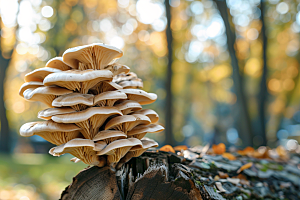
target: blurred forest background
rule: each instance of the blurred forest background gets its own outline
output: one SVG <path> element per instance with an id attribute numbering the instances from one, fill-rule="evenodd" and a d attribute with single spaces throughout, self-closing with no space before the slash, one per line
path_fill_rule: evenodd
<path id="1" fill-rule="evenodd" d="M 147 134 L 162 144 L 176 145 L 181 144 L 192 146 L 208 143 L 212 144 L 222 142 L 229 146 L 241 147 L 266 145 L 272 147 L 282 145 L 289 150 L 295 150 L 299 152 L 300 120 L 299 64 L 300 60 L 300 0 L 203 0 L 199 1 L 187 0 L 109 0 L 0 0 L 0 28 L 1 32 L 0 67 L 0 120 L 1 124 L 0 141 L 0 189 L 0 197 L 12 195 L 17 199 L 57 199 L 60 191 L 83 166 L 83 164 L 66 164 L 68 159 L 62 158 L 58 161 L 47 156 L 30 154 L 28 153 L 46 153 L 51 146 L 40 137 L 20 138 L 18 132 L 21 125 L 31 121 L 37 121 L 37 112 L 45 108 L 43 104 L 28 102 L 18 95 L 18 91 L 23 82 L 24 75 L 37 68 L 43 67 L 48 60 L 56 56 L 61 56 L 66 49 L 75 46 L 101 42 L 118 47 L 124 51 L 124 56 L 118 61 L 128 66 L 144 81 L 144 91 L 158 93 L 158 100 L 148 107 L 157 111 L 160 116 L 160 122 L 165 125 L 166 131 L 156 134 Z M 54 170 L 61 164 L 65 163 L 59 179 Z M 53 163 L 51 169 L 47 162 Z M 31 164 L 37 167 L 30 169 Z M 13 176 L 8 174 L 17 171 Z"/>

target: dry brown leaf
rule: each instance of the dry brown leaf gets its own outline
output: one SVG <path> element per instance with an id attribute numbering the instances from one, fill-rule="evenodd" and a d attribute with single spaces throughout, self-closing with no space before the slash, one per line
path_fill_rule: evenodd
<path id="1" fill-rule="evenodd" d="M 214 145 L 213 144 L 212 149 L 215 154 L 222 154 L 226 151 L 226 147 L 224 143 L 220 143 L 218 145 Z"/>
<path id="2" fill-rule="evenodd" d="M 228 159 L 231 160 L 236 160 L 236 157 L 230 153 L 226 153 L 226 152 L 222 154 L 223 157 Z"/>
<path id="3" fill-rule="evenodd" d="M 228 174 L 221 171 L 218 171 L 219 177 L 223 179 L 225 179 L 229 177 Z"/>
<path id="4" fill-rule="evenodd" d="M 254 152 L 255 151 L 254 148 L 248 146 L 247 148 L 246 146 L 246 148 L 242 150 L 238 150 L 237 153 L 239 153 L 241 155 L 248 155 Z"/>
<path id="5" fill-rule="evenodd" d="M 252 167 L 253 163 L 251 162 L 250 162 L 246 164 L 241 167 L 240 168 L 237 172 L 238 173 L 242 172 L 242 171 L 251 167 Z"/>
<path id="6" fill-rule="evenodd" d="M 169 152 L 175 153 L 175 151 L 172 146 L 168 145 L 166 145 L 162 147 L 158 150 L 160 151 Z"/>
<path id="7" fill-rule="evenodd" d="M 187 150 L 189 148 L 185 145 L 180 145 L 175 147 L 174 148 L 175 151 Z"/>

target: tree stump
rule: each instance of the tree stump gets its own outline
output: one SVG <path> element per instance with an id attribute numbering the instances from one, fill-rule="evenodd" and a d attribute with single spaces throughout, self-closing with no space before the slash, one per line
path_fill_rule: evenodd
<path id="1" fill-rule="evenodd" d="M 229 177 L 237 176 L 237 163 L 241 161 L 232 162 L 228 160 L 221 160 L 220 156 L 206 156 L 206 158 L 200 158 L 189 160 L 172 153 L 160 152 L 145 152 L 142 156 L 132 159 L 117 170 L 107 167 L 100 168 L 95 166 L 87 168 L 80 172 L 73 180 L 72 184 L 67 187 L 63 192 L 61 196 L 61 200 L 68 200 L 72 199 L 81 200 L 137 200 L 141 199 L 150 200 L 189 200 L 212 199 L 285 199 L 300 199 L 299 187 L 300 181 L 300 170 L 292 167 L 286 163 L 286 168 L 292 170 L 286 172 L 253 174 L 250 170 L 244 170 L 241 174 L 249 180 L 244 180 L 240 179 L 236 182 L 237 178 L 234 180 Z M 220 173 L 226 174 L 229 176 L 226 180 Z M 217 180 L 215 176 L 220 174 L 221 178 Z M 280 177 L 280 173 L 285 177 Z M 221 183 L 221 186 L 217 182 Z"/>

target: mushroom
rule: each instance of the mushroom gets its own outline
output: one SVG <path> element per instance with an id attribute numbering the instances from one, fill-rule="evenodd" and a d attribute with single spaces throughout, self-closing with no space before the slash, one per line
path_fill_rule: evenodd
<path id="1" fill-rule="evenodd" d="M 127 74 L 130 70 L 130 68 L 128 66 L 115 63 L 110 65 L 109 65 L 103 68 L 109 70 L 115 75 L 113 76 L 116 76 L 120 74 Z"/>
<path id="2" fill-rule="evenodd" d="M 107 118 L 113 115 L 122 115 L 121 111 L 113 107 L 91 107 L 87 109 L 82 111 L 72 113 L 64 114 L 53 116 L 50 118 L 54 121 L 60 123 L 74 123 L 83 129 L 81 131 L 85 138 L 89 139 L 93 139 L 96 134 Z"/>
<path id="3" fill-rule="evenodd" d="M 99 82 L 97 85 L 90 89 L 91 93 L 96 95 L 107 91 L 111 91 L 123 89 L 123 87 L 113 82 L 107 82 L 101 81 L 103 82 Z"/>
<path id="4" fill-rule="evenodd" d="M 56 97 L 66 94 L 74 92 L 69 90 L 68 89 L 56 87 L 47 87 L 43 86 L 45 87 L 32 88 L 26 89 L 23 93 L 24 98 L 31 101 L 39 101 L 46 104 L 47 106 L 52 107 L 52 102 Z"/>
<path id="5" fill-rule="evenodd" d="M 19 95 L 23 97 L 24 97 L 23 94 L 24 91 L 30 88 L 32 89 L 36 89 L 36 88 L 44 86 L 42 82 L 36 81 L 32 81 L 30 82 L 26 82 L 23 84 L 22 85 L 19 91 Z"/>
<path id="6" fill-rule="evenodd" d="M 154 110 L 148 109 L 142 109 L 144 110 L 139 110 L 134 112 L 133 114 L 141 114 L 145 115 L 150 118 L 151 122 L 151 123 L 155 123 L 159 120 L 159 116 L 158 115 Z"/>
<path id="7" fill-rule="evenodd" d="M 94 151 L 95 145 L 93 141 L 88 139 L 74 138 L 76 139 L 71 140 L 64 144 L 54 147 L 49 150 L 49 153 L 54 156 L 59 156 L 66 153 L 69 153 L 79 159 L 86 164 L 91 165 L 95 165 L 101 167 L 105 165 L 105 158 L 103 157 L 99 157 L 96 155 L 96 151 Z"/>
<path id="8" fill-rule="evenodd" d="M 73 158 L 69 160 L 75 163 L 77 163 L 81 161 L 79 158 L 73 157 L 75 158 Z"/>
<path id="9" fill-rule="evenodd" d="M 155 133 L 160 132 L 164 130 L 164 127 L 160 125 L 156 124 L 150 124 L 148 125 L 140 125 L 135 127 L 130 131 L 127 132 L 127 136 L 130 137 L 132 137 L 140 139 L 144 137 L 147 133 Z"/>
<path id="10" fill-rule="evenodd" d="M 97 105 L 101 107 L 104 106 L 113 106 L 115 102 L 121 99 L 127 99 L 127 95 L 125 93 L 118 91 L 108 91 L 99 94 L 94 97 L 94 105 Z"/>
<path id="11" fill-rule="evenodd" d="M 142 147 L 142 145 L 141 141 L 135 138 L 131 138 L 127 139 L 124 139 L 116 140 L 107 145 L 104 149 L 98 152 L 97 151 L 97 155 L 107 155 L 107 163 L 110 165 L 112 165 L 118 162 L 131 148 L 135 146 L 139 146 Z"/>
<path id="12" fill-rule="evenodd" d="M 117 108 L 124 114 L 122 115 L 126 115 L 139 110 L 143 108 L 142 107 L 138 102 L 130 100 L 126 100 L 118 104 L 117 104 L 113 106 Z"/>
<path id="13" fill-rule="evenodd" d="M 118 91 L 121 91 L 127 94 L 128 100 L 132 100 L 136 101 L 142 105 L 150 104 L 154 102 L 157 98 L 157 95 L 153 93 L 148 93 L 142 90 L 138 89 L 122 89 Z"/>
<path id="14" fill-rule="evenodd" d="M 141 79 L 139 79 L 135 73 L 131 72 L 130 72 L 126 74 L 120 74 L 114 77 L 113 82 L 114 82 L 120 85 L 125 89 L 130 88 L 141 88 L 143 87 L 143 83 Z"/>
<path id="15" fill-rule="evenodd" d="M 59 107 L 69 106 L 78 111 L 84 110 L 85 109 L 89 106 L 93 106 L 94 99 L 94 95 L 90 94 L 72 93 L 70 94 L 68 94 L 57 97 L 52 103 L 52 106 Z"/>
<path id="16" fill-rule="evenodd" d="M 52 118 L 50 117 L 57 115 L 70 113 L 75 112 L 77 111 L 69 107 L 64 107 L 66 108 L 50 108 L 40 111 L 39 110 L 38 117 L 38 118 L 48 120 Z"/>
<path id="17" fill-rule="evenodd" d="M 134 116 L 130 115 L 125 115 L 121 116 L 115 117 L 111 119 L 107 122 L 105 126 L 105 130 L 112 129 L 121 131 L 125 133 L 127 133 L 127 131 L 131 130 L 135 123 L 136 119 Z"/>
<path id="18" fill-rule="evenodd" d="M 107 45 L 99 43 L 93 43 L 95 44 L 81 46 L 77 47 L 71 48 L 65 51 L 63 55 L 63 61 L 75 69 L 85 70 L 88 69 L 96 69 L 100 70 L 105 68 L 108 65 L 115 62 L 115 60 L 121 57 L 122 57 L 123 53 L 121 50 L 112 46 Z"/>
<path id="19" fill-rule="evenodd" d="M 51 143 L 56 145 L 60 145 L 65 143 L 75 138 L 82 137 L 80 132 L 81 128 L 80 128 L 74 124 L 68 124 L 56 123 L 51 120 L 46 121 L 30 122 L 21 126 L 20 131 L 20 135 L 25 137 L 29 137 L 34 135 L 38 135 L 40 136 Z"/>
<path id="20" fill-rule="evenodd" d="M 98 141 L 102 140 L 106 142 L 107 144 L 119 139 L 123 139 L 127 138 L 127 136 L 124 132 L 115 130 L 105 130 L 98 132 L 93 139 L 93 141 Z"/>
<path id="21" fill-rule="evenodd" d="M 155 147 L 158 147 L 158 143 L 153 140 L 141 140 L 142 144 L 142 146 L 135 146 L 130 149 L 126 155 L 122 158 L 121 159 L 118 164 L 117 163 L 116 169 L 120 169 L 123 164 L 127 162 L 133 157 L 137 157 L 143 154 L 147 149 Z"/>
<path id="22" fill-rule="evenodd" d="M 45 67 L 44 68 L 40 68 L 26 74 L 24 78 L 25 82 L 37 81 L 38 82 L 43 82 L 44 78 L 50 74 L 53 73 L 61 72 L 61 70 L 53 68 Z"/>
<path id="23" fill-rule="evenodd" d="M 72 69 L 72 68 L 65 63 L 63 61 L 62 57 L 56 57 L 51 59 L 46 63 L 46 67 L 58 69 L 64 71 L 66 71 Z"/>
<path id="24" fill-rule="evenodd" d="M 95 70 L 89 69 L 91 70 L 86 70 L 82 71 L 78 70 L 72 70 L 64 71 L 52 74 L 51 74 L 45 78 L 43 82 L 45 86 L 49 86 L 56 85 L 62 87 L 67 88 L 71 90 L 81 92 L 79 93 L 87 94 L 89 89 L 93 87 L 98 83 L 101 81 L 110 81 L 112 80 L 113 74 L 108 70 Z"/>

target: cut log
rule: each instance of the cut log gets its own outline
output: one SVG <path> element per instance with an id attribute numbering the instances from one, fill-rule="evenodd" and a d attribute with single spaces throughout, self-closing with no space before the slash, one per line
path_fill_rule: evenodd
<path id="1" fill-rule="evenodd" d="M 241 156 L 241 160 L 230 161 L 219 156 L 212 156 L 206 155 L 201 158 L 190 159 L 178 156 L 176 154 L 163 152 L 145 152 L 142 156 L 132 159 L 117 170 L 107 167 L 90 167 L 80 172 L 77 176 L 73 178 L 73 183 L 67 187 L 61 196 L 61 200 L 68 200 L 72 199 L 81 200 L 141 200 L 189 200 L 216 199 L 220 200 L 229 199 L 277 199 L 279 198 L 296 199 L 300 198 L 299 186 L 300 182 L 300 170 L 288 163 L 278 163 L 264 160 L 266 166 L 268 161 L 272 170 L 264 172 L 258 171 L 253 164 L 252 168 L 243 170 L 237 179 L 237 172 L 246 160 Z M 263 161 L 261 160 L 252 160 L 255 163 Z M 298 159 L 299 162 L 300 160 L 297 156 L 294 161 Z"/>

